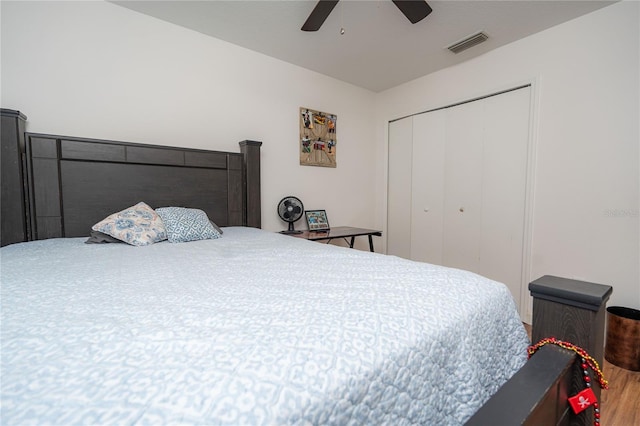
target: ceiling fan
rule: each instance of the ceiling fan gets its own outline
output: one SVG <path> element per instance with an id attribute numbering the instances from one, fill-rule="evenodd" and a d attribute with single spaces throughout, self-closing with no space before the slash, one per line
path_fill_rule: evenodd
<path id="1" fill-rule="evenodd" d="M 301 31 L 318 31 L 338 2 L 340 0 L 319 0 L 315 7 L 302 27 Z M 392 0 L 393 2 L 407 18 L 413 24 L 419 22 L 431 13 L 432 9 L 425 0 Z"/>

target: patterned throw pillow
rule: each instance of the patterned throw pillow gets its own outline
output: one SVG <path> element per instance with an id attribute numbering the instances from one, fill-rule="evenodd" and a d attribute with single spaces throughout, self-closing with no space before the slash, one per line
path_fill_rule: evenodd
<path id="1" fill-rule="evenodd" d="M 193 241 L 207 239 L 216 239 L 221 237 L 221 235 L 210 222 L 205 212 L 201 210 L 179 207 L 165 207 L 156 209 L 156 211 L 164 223 L 167 233 L 168 240 L 173 243 Z"/>
<path id="2" fill-rule="evenodd" d="M 155 211 L 143 201 L 133 206 L 113 214 L 104 219 L 93 226 L 92 230 L 104 233 L 134 246 L 144 246 L 168 239 L 163 222 Z"/>

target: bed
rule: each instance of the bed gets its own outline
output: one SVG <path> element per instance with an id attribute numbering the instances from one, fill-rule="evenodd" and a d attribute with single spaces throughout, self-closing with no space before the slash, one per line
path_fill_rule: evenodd
<path id="1" fill-rule="evenodd" d="M 555 368 L 536 386 L 516 383 L 523 374 L 541 378 L 540 367 L 526 361 L 527 337 L 507 287 L 473 273 L 297 239 L 260 229 L 260 142 L 242 141 L 239 153 L 198 150 L 42 134 L 24 134 L 25 241 L 1 248 L 2 309 L 1 424 L 465 424 L 486 424 L 504 416 L 520 424 L 552 411 L 554 418 L 568 420 L 565 397 L 556 395 L 559 388 L 567 393 L 575 376 L 573 355 L 561 349 L 545 348 L 532 359 Z M 140 248 L 121 243 L 85 244 L 93 225 L 109 215 L 143 200 L 152 207 L 177 206 L 201 210 L 222 229 L 220 237 L 175 244 L 164 240 Z M 509 386 L 526 390 L 536 401 L 517 412 L 499 408 L 513 391 Z M 541 306 L 574 296 L 564 293 L 548 298 L 542 290 Z M 603 293 L 597 309 L 586 308 L 599 321 L 608 294 Z M 542 320 L 537 328 L 534 311 L 534 333 L 546 333 Z M 566 316 L 566 308 L 551 308 Z"/>

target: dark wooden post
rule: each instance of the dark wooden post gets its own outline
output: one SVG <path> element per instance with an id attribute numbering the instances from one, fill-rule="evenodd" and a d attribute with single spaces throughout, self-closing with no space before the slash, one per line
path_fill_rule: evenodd
<path id="1" fill-rule="evenodd" d="M 244 188 L 246 196 L 246 226 L 260 228 L 261 226 L 261 202 L 260 179 L 260 148 L 263 142 L 257 141 L 246 140 L 239 142 L 241 151 L 244 156 Z"/>
<path id="2" fill-rule="evenodd" d="M 7 109 L 0 109 L 1 119 L 1 210 L 0 246 L 4 246 L 13 243 L 27 241 L 29 232 L 27 219 L 28 215 L 25 193 L 26 188 L 24 160 L 25 144 L 24 136 L 26 116 L 19 111 Z"/>
<path id="3" fill-rule="evenodd" d="M 533 297 L 533 309 L 532 342 L 535 343 L 544 338 L 551 337 L 570 342 L 585 349 L 601 366 L 603 361 L 606 309 L 606 303 L 612 292 L 611 286 L 546 275 L 530 283 L 529 289 Z M 579 365 L 576 365 L 569 396 L 576 394 L 585 387 Z M 572 416 L 571 424 L 580 425 L 593 425 L 593 410 L 589 409 L 576 416 Z M 599 386 L 594 383 L 593 391 L 601 402 Z"/>

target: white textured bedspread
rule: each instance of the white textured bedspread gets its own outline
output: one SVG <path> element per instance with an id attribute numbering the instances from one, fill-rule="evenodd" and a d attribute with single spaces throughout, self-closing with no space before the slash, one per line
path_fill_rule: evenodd
<path id="1" fill-rule="evenodd" d="M 455 425 L 465 422 L 526 360 L 527 337 L 507 287 L 468 272 L 317 243 L 250 228 L 225 228 L 222 239 L 174 244 L 164 242 L 141 248 L 118 244 L 88 245 L 81 239 L 57 239 L 12 245 L 1 249 L 1 394 L 0 421 L 1 425 L 138 424 L 260 425 L 317 424 Z"/>

